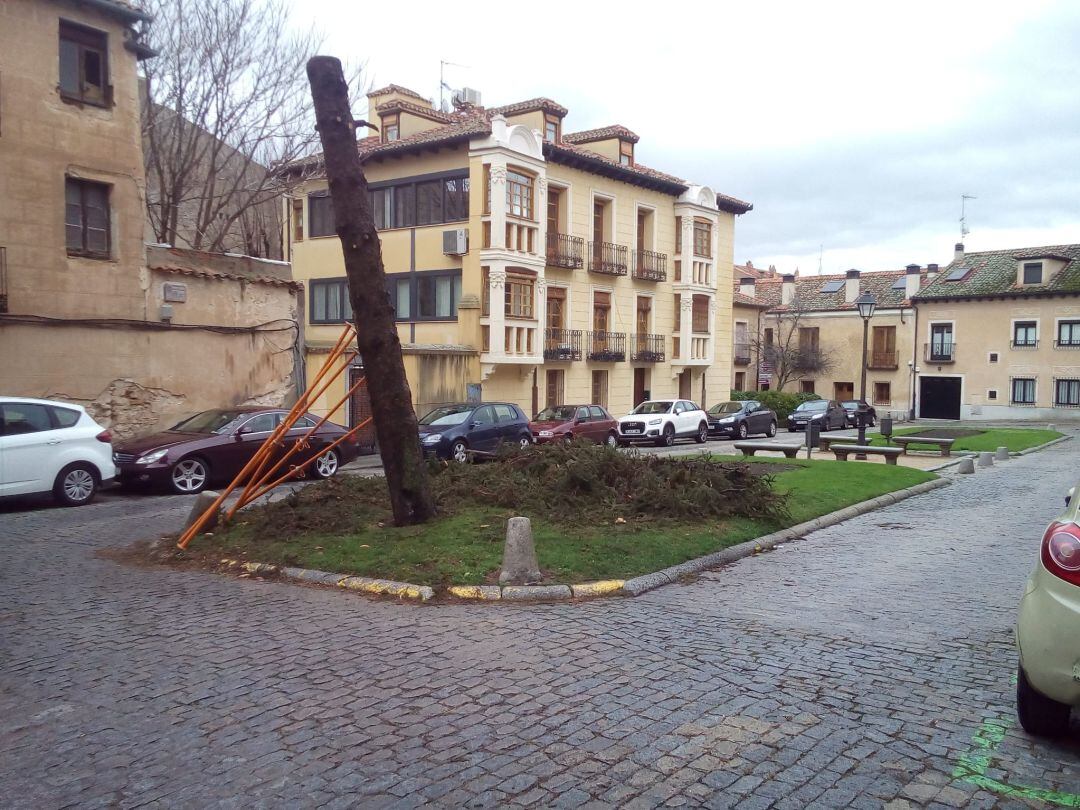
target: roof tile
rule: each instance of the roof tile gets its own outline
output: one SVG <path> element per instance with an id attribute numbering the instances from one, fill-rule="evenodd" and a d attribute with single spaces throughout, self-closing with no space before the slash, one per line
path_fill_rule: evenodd
<path id="1" fill-rule="evenodd" d="M 845 301 L 845 285 L 841 284 L 838 290 L 829 294 L 821 291 L 831 281 L 845 281 L 846 274 L 830 274 L 826 275 L 797 277 L 795 281 L 796 293 L 802 311 L 852 311 L 856 309 L 855 303 Z M 906 277 L 906 271 L 880 271 L 863 273 L 860 278 L 860 293 L 870 293 L 876 298 L 878 308 L 896 308 L 910 305 L 904 289 L 894 289 L 892 285 L 899 279 Z M 755 283 L 755 299 L 769 303 L 770 311 L 789 311 L 792 307 L 781 305 L 783 280 L 780 276 L 758 278 Z M 924 270 L 920 275 L 920 283 L 925 283 L 926 275 Z M 739 287 L 736 279 L 735 288 Z"/>
<path id="2" fill-rule="evenodd" d="M 576 144 L 593 142 L 616 138 L 626 140 L 636 144 L 640 139 L 638 135 L 622 125 L 618 124 L 574 133 L 569 133 L 562 136 L 563 141 Z"/>
<path id="3" fill-rule="evenodd" d="M 917 297 L 920 301 L 949 298 L 979 298 L 1005 296 L 1035 297 L 1053 293 L 1080 294 L 1080 244 L 1038 247 L 966 253 L 961 260 L 955 260 L 943 268 L 938 276 L 918 293 Z M 1034 258 L 1059 258 L 1068 262 L 1046 285 L 1017 286 L 1017 261 Z M 962 281 L 946 281 L 952 272 L 963 267 L 972 270 Z"/>

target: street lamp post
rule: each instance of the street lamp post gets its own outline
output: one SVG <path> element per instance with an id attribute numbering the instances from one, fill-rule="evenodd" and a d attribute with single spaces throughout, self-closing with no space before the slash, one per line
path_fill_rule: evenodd
<path id="1" fill-rule="evenodd" d="M 866 412 L 861 403 L 866 401 L 867 352 L 868 346 L 868 332 L 869 320 L 873 317 L 876 307 L 876 300 L 871 293 L 863 293 L 855 302 L 858 311 L 863 320 L 863 332 L 860 393 L 860 404 L 857 409 L 858 441 L 859 446 L 865 446 L 866 440 Z M 866 460 L 866 453 L 857 453 L 855 459 Z"/>

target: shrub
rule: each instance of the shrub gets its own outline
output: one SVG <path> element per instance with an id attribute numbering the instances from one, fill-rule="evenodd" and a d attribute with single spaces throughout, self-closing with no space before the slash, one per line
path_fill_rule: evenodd
<path id="1" fill-rule="evenodd" d="M 796 392 L 786 392 L 773 390 L 757 391 L 738 391 L 732 390 L 730 399 L 741 401 L 752 399 L 758 401 L 775 412 L 779 422 L 783 423 L 789 414 L 796 409 L 799 404 L 808 401 L 820 400 L 822 398 L 816 394 Z"/>

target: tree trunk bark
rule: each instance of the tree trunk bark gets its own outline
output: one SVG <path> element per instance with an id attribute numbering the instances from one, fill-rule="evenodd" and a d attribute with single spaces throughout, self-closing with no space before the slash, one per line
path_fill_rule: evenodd
<path id="1" fill-rule="evenodd" d="M 357 341 L 366 376 L 377 436 L 396 525 L 425 523 L 436 511 L 418 434 L 418 426 L 402 358 L 394 314 L 388 294 L 379 238 L 373 220 L 366 180 L 361 169 L 353 116 L 349 106 L 348 89 L 339 59 L 317 55 L 306 64 L 321 141 L 337 233 L 341 243 L 357 333 Z"/>

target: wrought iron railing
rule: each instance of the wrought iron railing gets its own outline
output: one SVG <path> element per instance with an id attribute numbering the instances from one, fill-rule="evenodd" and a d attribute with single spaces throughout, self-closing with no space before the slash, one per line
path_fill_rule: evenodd
<path id="1" fill-rule="evenodd" d="M 872 350 L 867 359 L 867 368 L 871 370 L 894 370 L 898 368 L 899 364 L 899 355 L 898 351 L 886 351 Z"/>
<path id="2" fill-rule="evenodd" d="M 571 361 L 580 360 L 582 356 L 582 330 L 571 330 L 547 328 L 545 332 L 544 357 L 545 361 Z"/>
<path id="3" fill-rule="evenodd" d="M 1010 347 L 1014 349 L 1037 349 L 1039 344 L 1038 339 L 1022 339 L 1010 341 Z"/>
<path id="4" fill-rule="evenodd" d="M 628 251 L 627 246 L 604 242 L 590 241 L 589 246 L 589 260 L 588 269 L 592 272 L 614 275 L 626 275 L 628 270 L 628 263 L 627 259 Z"/>
<path id="5" fill-rule="evenodd" d="M 751 348 L 749 343 L 735 343 L 733 349 L 733 362 L 737 365 L 748 365 L 751 361 Z"/>
<path id="6" fill-rule="evenodd" d="M 631 335 L 631 360 L 635 362 L 646 362 L 655 363 L 664 362 L 666 358 L 665 349 L 665 336 L 657 334 L 637 333 Z"/>
<path id="7" fill-rule="evenodd" d="M 626 358 L 626 334 L 602 331 L 587 332 L 587 341 L 588 349 L 587 360 L 613 362 L 623 362 Z"/>
<path id="8" fill-rule="evenodd" d="M 925 362 L 938 363 L 950 363 L 955 362 L 955 355 L 956 347 L 954 342 L 949 341 L 947 342 L 936 342 L 924 344 L 924 354 Z"/>
<path id="9" fill-rule="evenodd" d="M 547 265 L 569 269 L 579 269 L 584 266 L 585 240 L 581 237 L 551 231 L 547 232 L 546 257 Z"/>
<path id="10" fill-rule="evenodd" d="M 633 251 L 633 277 L 638 279 L 654 281 L 666 281 L 667 275 L 666 271 L 667 255 L 663 253 L 642 249 Z"/>

